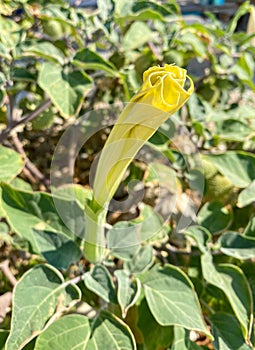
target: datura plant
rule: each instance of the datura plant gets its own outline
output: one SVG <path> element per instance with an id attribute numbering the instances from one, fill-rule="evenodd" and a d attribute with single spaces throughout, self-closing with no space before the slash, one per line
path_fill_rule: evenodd
<path id="1" fill-rule="evenodd" d="M 106 252 L 104 227 L 109 203 L 118 187 L 128 166 L 137 153 L 145 143 L 155 132 L 169 117 L 180 109 L 188 99 L 194 90 L 194 86 L 191 79 L 187 74 L 186 70 L 174 65 L 166 65 L 163 67 L 152 67 L 145 71 L 143 75 L 143 83 L 141 88 L 137 94 L 133 96 L 120 115 L 113 128 L 101 153 L 98 164 L 94 181 L 93 198 L 87 202 L 85 211 L 86 215 L 86 232 L 85 255 L 88 260 L 92 262 L 97 262 L 103 259 Z M 184 85 L 189 82 L 188 88 Z"/>

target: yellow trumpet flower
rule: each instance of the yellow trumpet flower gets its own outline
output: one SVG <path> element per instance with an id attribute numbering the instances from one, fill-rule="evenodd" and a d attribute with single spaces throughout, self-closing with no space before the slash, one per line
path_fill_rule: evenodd
<path id="1" fill-rule="evenodd" d="M 94 262 L 102 259 L 104 252 L 104 242 L 103 231 L 101 226 L 106 214 L 109 202 L 112 198 L 120 183 L 127 168 L 136 154 L 150 137 L 154 134 L 161 124 L 165 122 L 172 114 L 179 110 L 188 99 L 194 90 L 193 82 L 187 74 L 186 70 L 174 65 L 166 65 L 163 67 L 152 67 L 143 73 L 143 83 L 139 92 L 133 96 L 120 115 L 109 136 L 100 156 L 95 177 L 93 193 L 93 200 L 88 203 L 89 210 L 86 212 L 94 212 L 88 221 L 90 223 L 86 228 L 86 232 L 85 255 L 87 259 Z M 185 84 L 189 79 L 189 88 L 185 90 Z M 101 245 L 102 249 L 97 246 Z"/>

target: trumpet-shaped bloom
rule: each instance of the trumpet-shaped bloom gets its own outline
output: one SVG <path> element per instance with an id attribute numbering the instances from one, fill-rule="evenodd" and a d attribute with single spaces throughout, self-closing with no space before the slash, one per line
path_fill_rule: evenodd
<path id="1" fill-rule="evenodd" d="M 139 150 L 160 126 L 164 122 L 174 113 L 179 110 L 188 99 L 194 90 L 193 82 L 187 75 L 186 70 L 174 65 L 166 65 L 163 67 L 152 67 L 143 73 L 143 83 L 140 90 L 125 107 L 113 128 L 101 153 L 96 173 L 94 184 L 94 206 L 100 208 L 107 206 L 114 194 L 128 166 Z M 189 87 L 185 90 L 185 84 L 189 79 Z"/>

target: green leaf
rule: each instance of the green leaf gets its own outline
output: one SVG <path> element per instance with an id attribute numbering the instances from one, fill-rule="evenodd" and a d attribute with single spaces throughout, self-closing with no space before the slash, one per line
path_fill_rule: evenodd
<path id="1" fill-rule="evenodd" d="M 146 347 L 146 350 L 161 350 L 162 348 L 166 348 L 171 344 L 173 337 L 173 326 L 163 326 L 158 323 L 152 315 L 145 298 L 143 298 L 142 302 L 139 304 L 138 309 L 139 318 L 137 324 L 143 335 L 144 340 L 143 341 Z"/>
<path id="2" fill-rule="evenodd" d="M 83 210 L 84 210 L 86 201 L 89 199 L 92 199 L 92 193 L 91 189 L 85 188 L 84 186 L 77 184 L 66 184 L 68 185 L 64 185 L 57 188 L 52 188 L 51 186 L 51 190 L 54 195 L 71 201 L 75 199 Z"/>
<path id="3" fill-rule="evenodd" d="M 146 271 L 150 268 L 153 263 L 153 250 L 151 246 L 149 245 L 144 245 L 146 246 L 141 246 L 137 252 L 133 256 L 130 260 L 124 261 L 124 269 L 131 273 L 132 274 L 137 274 L 142 273 Z"/>
<path id="4" fill-rule="evenodd" d="M 0 146 L 0 161 L 1 165 L 0 170 L 0 181 L 10 182 L 13 179 L 21 172 L 24 166 L 24 163 L 20 154 L 8 148 L 1 145 Z"/>
<path id="5" fill-rule="evenodd" d="M 6 345 L 6 350 L 16 350 L 21 348 L 42 331 L 47 321 L 57 312 L 61 312 L 70 306 L 75 300 L 79 300 L 81 296 L 78 287 L 72 284 L 66 285 L 63 277 L 56 269 L 49 265 L 38 265 L 33 268 L 24 274 L 22 278 L 14 288 L 12 320 L 11 325 L 11 330 Z"/>
<path id="6" fill-rule="evenodd" d="M 86 287 L 107 302 L 117 303 L 117 299 L 115 290 L 111 275 L 109 273 L 107 269 L 102 265 L 96 265 L 92 270 L 86 277 L 84 281 Z"/>
<path id="7" fill-rule="evenodd" d="M 166 188 L 173 193 L 177 192 L 176 191 L 176 178 L 177 176 L 176 171 L 171 168 L 170 167 L 160 163 L 155 162 L 151 162 L 148 166 L 148 175 L 146 179 L 147 182 L 156 181 L 158 182 L 160 186 L 162 186 Z M 158 136 L 164 137 L 168 140 L 166 141 L 169 142 L 169 138 L 173 137 L 174 135 L 167 137 L 165 135 L 158 132 Z M 154 141 L 150 139 L 150 143 L 151 142 Z M 155 137 L 155 134 L 152 136 Z"/>
<path id="8" fill-rule="evenodd" d="M 135 260 L 137 259 L 138 249 L 141 249 L 141 242 L 153 242 L 157 240 L 161 239 L 165 237 L 165 229 L 163 225 L 163 220 L 161 216 L 154 212 L 153 207 L 152 209 L 149 205 L 145 205 L 140 212 L 140 216 L 135 219 L 130 221 L 117 222 L 107 233 L 108 244 L 108 248 L 111 250 L 111 254 L 124 260 Z M 152 258 L 147 254 L 148 265 Z M 150 248 L 144 248 L 147 249 L 147 253 L 149 253 Z"/>
<path id="9" fill-rule="evenodd" d="M 8 185 L 2 185 L 2 204 L 8 222 L 14 232 L 24 239 L 29 242 L 31 252 L 41 254 L 51 263 L 60 268 L 67 268 L 72 262 L 76 262 L 81 257 L 81 251 L 74 241 L 76 236 L 82 236 L 84 229 L 84 213 L 75 201 L 70 201 L 58 198 L 42 192 L 34 192 L 34 193 L 16 190 Z M 67 228 L 57 210 L 60 209 L 66 216 L 64 219 L 68 222 L 72 231 Z"/>
<path id="10" fill-rule="evenodd" d="M 252 54 L 248 52 L 244 52 L 241 56 L 237 61 L 235 65 L 232 66 L 231 73 L 234 73 L 242 82 L 246 84 L 253 90 L 255 90 L 255 86 L 253 82 L 253 78 L 254 64 L 253 56 Z"/>
<path id="11" fill-rule="evenodd" d="M 201 348 L 189 339 L 189 332 L 187 332 L 184 328 L 177 326 L 175 326 L 174 329 L 174 342 L 172 348 L 171 346 L 171 350 L 197 350 L 201 349 Z"/>
<path id="12" fill-rule="evenodd" d="M 237 207 L 242 208 L 254 202 L 255 200 L 255 181 L 252 181 L 245 189 L 241 191 L 238 197 Z"/>
<path id="13" fill-rule="evenodd" d="M 116 270 L 114 273 L 115 276 L 118 284 L 117 295 L 118 302 L 121 308 L 122 313 L 122 317 L 125 318 L 128 310 L 131 307 L 135 304 L 140 295 L 141 291 L 141 287 L 140 280 L 136 279 L 132 280 L 130 276 L 126 271 L 122 270 Z"/>
<path id="14" fill-rule="evenodd" d="M 121 47 L 123 51 L 128 51 L 133 50 L 137 48 L 140 48 L 147 42 L 152 38 L 153 33 L 147 24 L 144 23 L 139 21 L 137 21 L 132 24 L 131 25 L 126 33 L 123 38 Z"/>
<path id="15" fill-rule="evenodd" d="M 246 344 L 243 336 L 242 331 L 239 324 L 234 316 L 229 314 L 223 313 L 214 313 L 210 318 L 211 323 L 212 331 L 214 338 L 213 344 L 216 350 L 250 350 L 254 348 Z"/>
<path id="16" fill-rule="evenodd" d="M 27 55 L 38 56 L 49 61 L 51 61 L 54 63 L 59 63 L 63 65 L 65 57 L 62 51 L 58 49 L 55 45 L 49 42 L 45 41 L 43 42 L 38 42 L 31 45 L 24 43 L 22 47 L 21 48 L 22 50 L 24 55 Z"/>
<path id="17" fill-rule="evenodd" d="M 250 337 L 253 308 L 252 294 L 248 283 L 244 274 L 241 269 L 236 266 L 228 264 L 222 264 L 217 266 L 214 266 L 211 255 L 208 253 L 202 256 L 201 261 L 203 275 L 205 280 L 209 283 L 219 288 L 224 292 L 230 303 L 237 318 L 241 325 L 243 335 L 246 340 Z"/>
<path id="18" fill-rule="evenodd" d="M 223 154 L 213 155 L 206 155 L 205 158 L 212 162 L 223 175 L 236 186 L 243 188 L 248 186 L 255 178 L 255 155 L 246 152 L 240 151 L 228 151 Z"/>
<path id="19" fill-rule="evenodd" d="M 85 350 L 90 336 L 90 328 L 89 319 L 84 316 L 76 314 L 65 316 L 51 324 L 37 339 L 36 344 L 34 350 L 44 350 L 49 349 L 60 350 L 64 349 L 69 350 Z"/>
<path id="20" fill-rule="evenodd" d="M 205 325 L 196 293 L 192 284 L 186 275 L 177 267 L 169 265 L 162 267 L 156 266 L 140 277 L 144 289 L 147 302 L 151 312 L 159 324 L 163 326 L 176 325 L 180 325 L 185 328 L 198 330 L 203 332 L 210 337 L 210 334 Z"/>
<path id="21" fill-rule="evenodd" d="M 107 312 L 102 311 L 92 325 L 92 334 L 87 347 L 86 350 L 99 350 L 103 349 L 112 350 L 125 350 L 123 349 L 132 350 L 136 350 L 135 340 L 128 326 L 122 321 L 115 316 Z"/>
<path id="22" fill-rule="evenodd" d="M 233 214 L 231 208 L 225 206 L 221 203 L 212 201 L 213 202 L 209 202 L 205 203 L 198 213 L 197 218 L 198 216 L 198 223 L 202 226 L 208 230 L 213 234 L 216 234 L 228 228 L 231 223 L 233 219 Z"/>
<path id="23" fill-rule="evenodd" d="M 115 76 L 119 76 L 119 74 L 115 66 L 109 62 L 107 61 L 98 54 L 94 52 L 87 48 L 84 48 L 76 53 L 73 59 L 73 64 L 78 66 L 86 70 L 101 70 L 111 74 L 111 75 Z"/>
<path id="24" fill-rule="evenodd" d="M 204 253 L 205 252 L 208 250 L 207 245 L 211 240 L 211 235 L 209 231 L 204 227 L 196 225 L 189 227 L 182 232 L 182 234 L 191 238 L 195 241 L 200 251 Z"/>
<path id="25" fill-rule="evenodd" d="M 18 177 L 14 178 L 10 183 L 11 187 L 12 187 L 19 190 L 30 191 L 32 192 L 33 190 L 32 186 L 30 185 L 31 184 Z"/>
<path id="26" fill-rule="evenodd" d="M 5 47 L 5 46 L 1 41 L 0 44 L 0 56 L 10 61 L 12 60 L 12 56 L 9 53 L 9 51 L 7 47 Z"/>
<path id="27" fill-rule="evenodd" d="M 11 50 L 15 48 L 22 39 L 23 35 L 23 30 L 22 30 L 20 25 L 17 24 L 14 20 L 7 18 L 3 16 L 0 16 L 0 25 L 1 39 L 0 39 L 5 48 L 9 50 Z"/>
<path id="28" fill-rule="evenodd" d="M 51 126 L 54 120 L 55 114 L 51 107 L 41 113 L 38 117 L 32 120 L 32 126 L 33 130 L 42 130 L 46 129 Z"/>
<path id="29" fill-rule="evenodd" d="M 153 242 L 163 238 L 165 238 L 165 229 L 163 226 L 164 221 L 160 215 L 154 211 L 154 209 L 149 205 L 144 205 L 141 209 L 140 214 L 138 217 L 131 221 L 137 225 L 137 232 L 140 242 Z M 160 179 L 162 186 L 166 185 L 167 188 L 171 182 L 172 184 L 171 180 L 166 184 L 164 183 L 163 178 Z"/>
<path id="30" fill-rule="evenodd" d="M 15 67 L 11 67 L 10 73 L 11 79 L 15 81 L 26 82 L 35 82 L 37 78 L 36 74 L 31 72 L 29 69 L 23 67 L 13 66 Z"/>
<path id="31" fill-rule="evenodd" d="M 174 14 L 176 14 L 177 10 L 177 5 L 173 3 L 168 8 L 166 4 L 162 5 L 151 1 L 129 1 L 115 0 L 115 15 L 117 21 L 121 20 L 128 21 L 135 21 L 158 20 L 163 21 L 167 20 L 167 16 Z"/>
<path id="32" fill-rule="evenodd" d="M 138 231 L 141 226 L 133 223 L 129 221 L 120 221 L 115 224 L 107 233 L 107 245 L 110 250 L 111 254 L 112 255 L 123 260 L 130 260 L 133 256 L 137 254 L 137 253 L 140 248 L 140 244 L 138 236 Z"/>
<path id="33" fill-rule="evenodd" d="M 0 350 L 4 350 L 5 348 L 5 346 L 6 340 L 9 334 L 9 331 L 2 329 L 0 329 Z"/>
<path id="34" fill-rule="evenodd" d="M 248 237 L 252 237 L 255 238 L 255 216 L 252 216 L 250 219 L 250 220 L 247 225 L 244 232 L 244 235 Z"/>
<path id="35" fill-rule="evenodd" d="M 112 13 L 114 8 L 114 4 L 113 0 L 97 0 L 97 5 L 99 10 L 99 14 L 101 18 L 105 21 L 110 17 Z"/>
<path id="36" fill-rule="evenodd" d="M 6 214 L 2 206 L 2 200 L 0 200 L 0 219 L 6 217 Z M 0 186 L 0 198 L 2 198 L 2 190 Z"/>
<path id="37" fill-rule="evenodd" d="M 216 125 L 217 131 L 216 129 L 217 136 L 224 140 L 229 141 L 243 142 L 246 137 L 250 135 L 253 131 L 249 126 L 248 124 L 236 119 L 229 119 L 225 120 L 217 121 Z"/>
<path id="38" fill-rule="evenodd" d="M 43 63 L 41 67 L 38 79 L 38 83 L 41 88 L 48 94 L 52 101 L 59 111 L 63 117 L 68 117 L 75 116 L 78 114 L 84 99 L 86 95 L 90 90 L 92 86 L 92 81 L 90 77 L 84 73 L 80 71 L 76 71 L 65 73 L 62 68 L 58 66 L 51 63 Z"/>
<path id="39" fill-rule="evenodd" d="M 77 262 L 81 257 L 81 251 L 77 244 L 61 233 L 59 232 L 54 232 L 45 230 L 41 230 L 33 229 L 33 232 L 36 238 L 36 241 L 39 248 L 40 252 L 47 261 L 55 267 L 61 269 L 67 269 L 71 263 Z"/>
<path id="40" fill-rule="evenodd" d="M 237 11 L 235 13 L 231 20 L 230 20 L 226 29 L 227 34 L 232 36 L 237 26 L 238 22 L 239 19 L 244 15 L 249 12 L 250 7 L 250 3 L 245 1 L 241 6 L 239 6 Z"/>
<path id="41" fill-rule="evenodd" d="M 189 31 L 186 31 L 181 37 L 178 41 L 179 41 L 179 45 L 185 46 L 189 45 L 191 50 L 196 53 L 196 56 L 204 58 L 208 57 L 207 56 L 207 52 L 206 47 L 199 37 L 199 36 Z"/>
<path id="42" fill-rule="evenodd" d="M 250 286 L 252 292 L 253 300 L 253 310 L 255 310 L 255 276 L 254 272 L 255 264 L 253 261 L 247 260 L 240 266 L 243 271 L 244 272 Z"/>
<path id="43" fill-rule="evenodd" d="M 234 257 L 238 259 L 248 259 L 255 258 L 255 240 L 254 238 L 239 234 L 238 232 L 226 232 L 219 238 L 218 242 L 220 245 L 220 250 L 225 254 Z"/>

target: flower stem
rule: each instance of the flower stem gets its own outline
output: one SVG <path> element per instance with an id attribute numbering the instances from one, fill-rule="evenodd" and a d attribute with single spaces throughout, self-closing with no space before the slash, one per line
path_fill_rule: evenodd
<path id="1" fill-rule="evenodd" d="M 102 261 L 105 257 L 107 252 L 106 246 L 105 233 L 105 226 L 107 211 L 107 209 L 101 207 L 95 206 L 96 201 L 87 201 L 85 208 L 85 245 L 84 250 L 85 258 L 89 261 L 95 263 Z"/>

